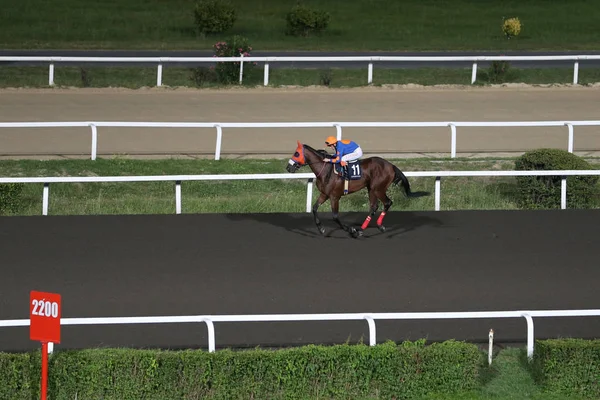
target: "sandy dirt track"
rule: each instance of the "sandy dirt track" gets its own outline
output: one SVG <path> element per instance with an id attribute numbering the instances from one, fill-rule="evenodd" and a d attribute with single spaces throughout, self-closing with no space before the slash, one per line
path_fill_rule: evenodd
<path id="1" fill-rule="evenodd" d="M 164 122 L 327 122 L 342 121 L 496 121 L 573 120 L 600 120 L 600 86 L 580 87 L 574 86 L 536 87 L 517 85 L 490 88 L 472 87 L 395 87 L 348 89 L 302 88 L 272 89 L 268 88 L 216 90 L 153 88 L 136 90 L 118 89 L 7 89 L 0 91 L 0 122 L 59 121 L 141 121 Z M 179 154 L 194 157 L 214 157 L 217 130 L 213 128 L 103 128 L 98 129 L 98 153 L 99 157 L 117 154 L 151 157 Z M 5 158 L 24 157 L 46 158 L 58 155 L 64 157 L 89 157 L 91 138 L 90 128 L 0 128 L 0 156 Z M 567 127 L 462 128 L 458 129 L 457 150 L 459 157 L 485 153 L 504 154 L 542 147 L 567 148 Z M 320 147 L 327 135 L 336 133 L 334 128 L 229 128 L 223 130 L 222 157 L 289 157 L 298 140 Z M 403 156 L 430 155 L 448 156 L 450 152 L 450 128 L 344 128 L 344 136 L 359 141 L 367 154 Z M 575 127 L 575 152 L 584 155 L 594 155 L 600 148 L 600 126 Z"/>

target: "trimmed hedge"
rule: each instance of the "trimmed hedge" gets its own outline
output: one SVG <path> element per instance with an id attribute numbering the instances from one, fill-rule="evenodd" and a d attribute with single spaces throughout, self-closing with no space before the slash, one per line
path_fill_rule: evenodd
<path id="1" fill-rule="evenodd" d="M 389 342 L 372 347 L 365 345 L 308 346 L 290 349 L 238 351 L 222 350 L 212 353 L 198 350 L 176 351 L 109 349 L 58 351 L 51 356 L 49 366 L 49 399 L 161 399 L 235 399 L 267 398 L 272 399 L 313 398 L 411 398 L 433 393 L 447 394 L 470 390 L 478 387 L 479 371 L 484 362 L 482 354 L 475 345 L 453 341 L 428 345 L 421 341 L 399 344 Z M 39 392 L 39 374 L 40 352 L 18 355 L 0 354 L 0 398 L 21 399 L 34 399 Z"/>
<path id="2" fill-rule="evenodd" d="M 554 392 L 564 395 L 574 395 L 597 399 L 600 398 L 600 340 L 565 339 L 537 340 L 533 361 L 534 380 L 545 390 Z"/>
<path id="3" fill-rule="evenodd" d="M 528 209 L 551 208 L 560 208 L 561 200 L 561 176 L 524 176 L 516 178 L 519 188 L 519 201 L 521 206 Z M 515 161 L 515 170 L 583 170 L 594 169 L 587 161 L 567 151 L 558 149 L 539 149 L 525 153 Z M 568 176 L 567 181 L 567 208 L 590 208 L 594 202 L 594 198 L 598 192 L 596 185 L 598 181 L 598 176 Z"/>
<path id="4" fill-rule="evenodd" d="M 22 192 L 24 185 L 23 183 L 10 183 L 8 184 L 0 184 L 0 215 L 10 212 L 14 213 L 18 212 L 21 207 L 20 196 Z"/>

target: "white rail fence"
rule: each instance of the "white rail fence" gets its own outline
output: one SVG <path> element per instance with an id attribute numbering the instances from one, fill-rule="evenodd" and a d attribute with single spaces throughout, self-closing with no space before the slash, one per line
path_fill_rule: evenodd
<path id="1" fill-rule="evenodd" d="M 453 312 L 415 312 L 393 313 L 349 313 L 327 314 L 284 314 L 232 315 L 206 315 L 172 316 L 130 317 L 69 318 L 61 318 L 61 326 L 88 325 L 160 324 L 169 323 L 206 323 L 208 331 L 208 346 L 209 352 L 215 352 L 216 342 L 214 323 L 229 322 L 278 322 L 311 321 L 367 321 L 369 332 L 369 346 L 375 346 L 377 342 L 376 320 L 415 320 L 450 319 L 486 319 L 509 318 L 525 318 L 527 326 L 527 355 L 532 358 L 534 350 L 534 325 L 533 318 L 564 317 L 581 317 L 600 316 L 600 309 L 579 309 L 575 310 L 512 311 Z M 29 319 L 17 319 L 13 320 L 0 320 L 0 327 L 25 327 L 30 325 Z M 53 352 L 53 346 L 49 345 L 49 352 Z"/>
<path id="2" fill-rule="evenodd" d="M 242 180 L 291 180 L 296 179 L 307 180 L 306 205 L 306 212 L 311 212 L 313 199 L 313 187 L 316 176 L 311 172 L 308 173 L 248 174 L 184 175 L 133 176 L 79 177 L 28 177 L 0 178 L 0 184 L 7 183 L 24 183 L 28 184 L 43 183 L 42 204 L 42 215 L 48 215 L 49 207 L 49 187 L 51 183 L 98 183 L 121 182 L 175 182 L 175 214 L 182 214 L 182 199 L 181 186 L 183 181 L 219 181 Z M 561 209 L 567 209 L 567 176 L 600 176 L 600 170 L 537 170 L 535 171 L 426 171 L 404 172 L 407 177 L 436 177 L 434 195 L 435 211 L 440 211 L 441 193 L 441 177 L 504 177 L 527 176 L 561 176 Z"/>
<path id="3" fill-rule="evenodd" d="M 266 87 L 269 82 L 269 63 L 284 62 L 363 62 L 368 65 L 367 84 L 373 84 L 373 66 L 376 61 L 382 63 L 394 61 L 401 62 L 472 62 L 471 83 L 476 82 L 478 62 L 491 61 L 573 61 L 573 84 L 578 84 L 579 68 L 579 62 L 587 60 L 600 60 L 600 55 L 548 55 L 546 56 L 308 56 L 302 57 L 296 56 L 290 57 L 282 56 L 268 57 L 244 56 L 236 57 L 73 57 L 51 56 L 0 56 L 0 62 L 49 62 L 49 77 L 48 81 L 50 86 L 54 85 L 54 70 L 55 64 L 67 62 L 120 63 L 140 63 L 157 64 L 157 86 L 162 86 L 163 64 L 184 62 L 191 63 L 241 62 L 239 80 L 241 84 L 243 77 L 243 62 L 264 62 L 264 76 L 263 83 Z"/>
<path id="4" fill-rule="evenodd" d="M 97 159 L 98 138 L 98 127 L 151 128 L 216 128 L 215 160 L 219 160 L 221 156 L 221 148 L 223 137 L 223 128 L 335 128 L 338 140 L 342 139 L 343 128 L 389 128 L 393 127 L 408 128 L 450 128 L 450 156 L 455 159 L 457 148 L 457 127 L 567 127 L 567 150 L 573 153 L 574 141 L 574 126 L 600 126 L 600 120 L 561 120 L 559 121 L 500 121 L 494 122 L 458 121 L 422 122 L 257 122 L 253 123 L 247 122 L 234 123 L 230 122 L 155 122 L 93 121 L 49 122 L 0 122 L 0 128 L 45 128 L 68 127 L 89 127 L 91 131 L 91 160 Z"/>

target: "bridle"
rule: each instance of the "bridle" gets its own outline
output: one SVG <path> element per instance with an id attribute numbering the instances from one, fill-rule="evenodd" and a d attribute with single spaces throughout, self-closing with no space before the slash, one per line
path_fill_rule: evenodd
<path id="1" fill-rule="evenodd" d="M 324 169 L 327 163 L 323 161 L 323 157 L 320 161 L 323 164 L 321 170 L 316 174 L 314 175 L 318 178 L 320 176 Z M 312 163 L 306 162 L 306 158 L 304 155 L 305 162 L 302 164 L 296 163 L 300 166 L 308 166 L 317 163 L 318 161 Z M 302 150 L 304 153 L 304 148 Z"/>

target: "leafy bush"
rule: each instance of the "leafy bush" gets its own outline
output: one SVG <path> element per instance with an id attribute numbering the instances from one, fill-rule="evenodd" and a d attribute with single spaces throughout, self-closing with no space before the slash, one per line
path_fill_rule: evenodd
<path id="1" fill-rule="evenodd" d="M 506 61 L 502 60 L 500 61 L 493 61 L 490 66 L 488 73 L 488 77 L 490 82 L 495 83 L 499 83 L 505 81 L 508 75 L 510 68 L 510 63 Z"/>
<path id="2" fill-rule="evenodd" d="M 521 23 L 519 19 L 520 18 L 515 17 L 513 18 L 505 19 L 502 24 L 502 30 L 503 32 L 507 37 L 509 39 L 513 36 L 518 36 L 521 31 L 522 24 Z"/>
<path id="3" fill-rule="evenodd" d="M 523 176 L 517 178 L 519 189 L 519 200 L 522 207 L 531 209 L 542 208 L 559 208 L 561 203 L 561 176 Z M 580 157 L 566 151 L 558 149 L 539 149 L 526 153 L 517 159 L 515 166 L 515 170 L 583 170 L 592 169 L 589 163 Z M 567 206 L 571 208 L 589 208 L 593 203 L 597 190 L 598 176 L 568 176 L 567 181 Z"/>
<path id="4" fill-rule="evenodd" d="M 226 41 L 221 41 L 213 45 L 215 57 L 240 57 L 241 53 L 245 57 L 249 57 L 252 50 L 247 38 L 237 35 L 236 35 Z M 227 84 L 239 81 L 240 66 L 240 62 L 219 62 L 215 68 L 218 81 L 222 83 Z M 249 71 L 257 64 L 252 62 L 244 62 L 244 73 Z"/>
<path id="5" fill-rule="evenodd" d="M 32 361 L 30 357 L 34 354 L 16 354 L 0 353 L 0 399 L 33 399 L 39 391 L 39 387 L 35 388 L 35 383 L 36 375 L 39 379 L 39 372 L 31 370 Z"/>
<path id="6" fill-rule="evenodd" d="M 289 35 L 307 37 L 312 33 L 320 33 L 326 29 L 330 21 L 330 14 L 322 11 L 314 10 L 304 5 L 298 4 L 287 14 L 286 19 L 287 25 L 286 34 Z"/>
<path id="7" fill-rule="evenodd" d="M 474 389 L 479 385 L 478 372 L 483 363 L 483 357 L 476 345 L 453 341 L 425 345 L 423 340 L 415 343 L 407 342 L 400 345 L 390 342 L 371 347 L 366 345 L 308 346 L 277 350 L 220 350 L 214 353 L 196 350 L 170 351 L 107 349 L 56 351 L 49 361 L 49 398 L 56 399 L 90 398 L 115 399 L 180 399 L 203 398 L 235 399 L 356 398 L 412 398 L 432 394 L 450 394 Z M 0 353 L 0 393 L 11 399 L 34 398 L 39 388 L 39 353 L 30 359 Z"/>
<path id="8" fill-rule="evenodd" d="M 214 67 L 197 67 L 195 68 L 191 68 L 190 73 L 189 79 L 194 82 L 195 86 L 202 86 L 207 83 L 216 82 L 217 78 L 216 72 Z"/>
<path id="9" fill-rule="evenodd" d="M 10 183 L 8 184 L 0 184 L 0 215 L 1 215 L 7 212 L 17 213 L 21 207 L 20 196 L 23 189 L 24 184 L 20 183 Z"/>
<path id="10" fill-rule="evenodd" d="M 195 6 L 194 13 L 196 26 L 199 32 L 203 35 L 214 33 L 218 33 L 226 31 L 233 26 L 237 18 L 236 10 L 232 5 L 222 0 L 198 0 Z"/>
<path id="11" fill-rule="evenodd" d="M 562 339 L 553 339 L 536 341 L 532 367 L 535 381 L 546 390 L 567 396 L 573 395 L 596 399 L 600 398 L 600 340 Z"/>

